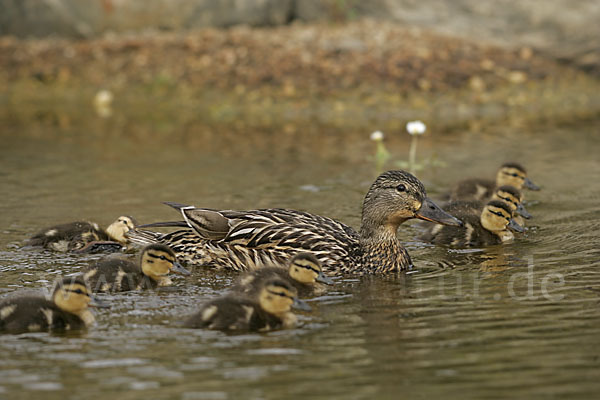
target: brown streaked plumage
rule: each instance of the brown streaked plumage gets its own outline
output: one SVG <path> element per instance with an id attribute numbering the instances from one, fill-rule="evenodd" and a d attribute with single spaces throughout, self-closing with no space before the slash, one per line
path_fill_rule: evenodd
<path id="1" fill-rule="evenodd" d="M 41 332 L 45 331 L 60 332 L 84 329 L 94 323 L 93 315 L 87 308 L 91 306 L 104 307 L 106 306 L 92 297 L 89 288 L 81 277 L 74 276 L 65 278 L 57 284 L 53 292 L 51 300 L 36 296 L 11 297 L 0 302 L 0 332 L 15 334 L 29 332 Z"/>
<path id="2" fill-rule="evenodd" d="M 396 231 L 400 224 L 411 218 L 419 218 L 445 224 L 460 225 L 460 221 L 443 211 L 428 198 L 421 182 L 412 175 L 404 171 L 389 171 L 380 175 L 371 186 L 363 201 L 362 222 L 359 232 L 344 224 L 335 220 L 301 211 L 282 209 L 268 209 L 244 211 L 217 210 L 167 203 L 181 212 L 189 229 L 165 234 L 135 229 L 127 235 L 133 243 L 145 244 L 155 242 L 165 243 L 172 247 L 180 259 L 188 263 L 209 267 L 245 270 L 270 265 L 284 265 L 289 258 L 300 252 L 310 252 L 316 256 L 327 274 L 349 273 L 391 273 L 405 270 L 411 266 L 411 260 L 406 250 L 397 240 Z M 181 226 L 181 222 L 151 224 L 145 226 Z"/>

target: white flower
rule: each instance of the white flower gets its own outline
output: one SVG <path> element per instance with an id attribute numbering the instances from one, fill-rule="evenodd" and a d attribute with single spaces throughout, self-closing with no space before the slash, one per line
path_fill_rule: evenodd
<path id="1" fill-rule="evenodd" d="M 379 131 L 375 131 L 370 135 L 370 139 L 374 141 L 380 141 L 384 139 L 384 135 L 383 132 Z"/>
<path id="2" fill-rule="evenodd" d="M 418 120 L 416 121 L 411 121 L 407 123 L 406 128 L 409 134 L 412 135 L 420 135 L 424 134 L 426 130 L 426 126 L 422 121 Z"/>
<path id="3" fill-rule="evenodd" d="M 108 90 L 101 90 L 96 93 L 96 94 L 94 98 L 94 103 L 96 107 L 109 107 L 113 100 L 113 93 Z"/>

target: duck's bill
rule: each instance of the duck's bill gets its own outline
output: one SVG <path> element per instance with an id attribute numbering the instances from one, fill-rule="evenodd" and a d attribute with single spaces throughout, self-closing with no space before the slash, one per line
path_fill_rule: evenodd
<path id="1" fill-rule="evenodd" d="M 524 183 L 524 187 L 530 190 L 532 190 L 536 191 L 540 190 L 540 187 L 534 184 L 529 178 L 525 178 Z"/>
<path id="2" fill-rule="evenodd" d="M 90 296 L 91 301 L 88 304 L 89 307 L 104 308 L 110 308 L 110 304 L 109 304 L 106 302 L 100 300 L 96 297 L 94 296 Z"/>
<path id="3" fill-rule="evenodd" d="M 173 267 L 172 271 L 183 275 L 191 275 L 191 272 L 183 267 L 180 263 L 176 261 L 173 265 Z"/>
<path id="4" fill-rule="evenodd" d="M 508 225 L 508 229 L 514 232 L 516 232 L 520 233 L 524 232 L 524 228 L 512 219 L 511 219 Z"/>
<path id="5" fill-rule="evenodd" d="M 294 301 L 292 305 L 292 308 L 304 311 L 311 311 L 311 307 L 304 301 L 296 298 L 294 298 Z"/>
<path id="6" fill-rule="evenodd" d="M 529 219 L 532 217 L 531 215 L 525 208 L 522 204 L 519 204 L 517 207 L 516 212 L 524 218 Z"/>
<path id="7" fill-rule="evenodd" d="M 334 283 L 334 281 L 330 278 L 326 276 L 325 276 L 323 272 L 320 272 L 316 279 L 317 282 L 323 283 L 329 285 L 333 285 Z"/>
<path id="8" fill-rule="evenodd" d="M 454 226 L 461 226 L 463 225 L 462 221 L 458 219 L 444 211 L 431 200 L 429 198 L 425 198 L 422 203 L 420 209 L 416 212 L 415 216 L 420 219 L 437 223 L 445 225 Z"/>

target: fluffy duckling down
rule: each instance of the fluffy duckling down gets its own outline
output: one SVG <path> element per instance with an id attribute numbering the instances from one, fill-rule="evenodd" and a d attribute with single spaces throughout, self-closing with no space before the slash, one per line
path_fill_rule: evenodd
<path id="1" fill-rule="evenodd" d="M 253 297 L 240 293 L 234 292 L 206 303 L 199 312 L 193 315 L 183 324 L 190 328 L 202 328 L 229 331 L 268 331 L 276 329 L 294 327 L 298 318 L 290 311 L 293 307 L 301 310 L 310 311 L 310 307 L 304 302 L 298 299 L 296 289 L 287 282 L 278 278 L 274 278 L 260 282 L 260 288 Z"/>
<path id="2" fill-rule="evenodd" d="M 185 275 L 190 275 L 189 271 L 182 267 L 177 261 L 175 254 L 168 246 L 160 244 L 153 244 L 141 249 L 139 265 L 129 260 L 113 257 L 108 257 L 98 262 L 84 271 L 82 276 L 94 292 L 120 292 L 124 291 L 150 289 L 158 287 L 171 285 L 172 281 L 167 275 L 173 272 Z"/>
<path id="3" fill-rule="evenodd" d="M 65 278 L 56 285 L 50 300 L 40 296 L 29 296 L 13 297 L 0 301 L 0 332 L 13 334 L 29 332 L 61 332 L 84 329 L 93 324 L 95 319 L 88 307 L 108 307 L 93 297 L 89 288 L 81 277 L 74 276 Z"/>
<path id="4" fill-rule="evenodd" d="M 513 211 L 509 205 L 502 201 L 492 200 L 487 203 L 480 212 L 477 202 L 456 202 L 448 204 L 445 209 L 463 221 L 464 225 L 460 227 L 454 227 L 438 225 L 432 226 L 421 236 L 422 240 L 436 244 L 440 244 L 456 246 L 473 246 L 497 244 L 514 239 L 512 231 L 523 232 L 523 228 L 513 220 Z"/>
<path id="5" fill-rule="evenodd" d="M 497 172 L 495 180 L 476 178 L 466 179 L 459 182 L 450 190 L 450 201 L 486 201 L 490 199 L 494 192 L 495 188 L 503 186 L 511 186 L 519 190 L 525 189 L 534 190 L 541 189 L 536 185 L 527 177 L 527 173 L 524 167 L 519 163 L 509 162 L 502 165 Z"/>
<path id="6" fill-rule="evenodd" d="M 125 234 L 135 227 L 135 222 L 132 217 L 126 216 L 120 216 L 116 221 L 111 224 L 104 231 L 97 223 L 80 221 L 51 226 L 40 231 L 34 235 L 28 240 L 27 244 L 31 246 L 41 246 L 51 250 L 62 252 L 75 251 L 82 251 L 93 242 L 110 241 L 115 242 L 121 246 L 125 245 L 127 241 Z"/>
<path id="7" fill-rule="evenodd" d="M 299 297 L 303 298 L 316 295 L 320 295 L 326 291 L 325 285 L 332 285 L 334 280 L 324 275 L 320 263 L 316 257 L 311 253 L 303 252 L 292 257 L 287 267 L 272 266 L 258 268 L 244 275 L 237 281 L 232 290 L 252 296 L 256 295 L 256 291 L 261 289 L 261 283 L 268 279 L 278 278 L 290 284 L 296 288 Z"/>

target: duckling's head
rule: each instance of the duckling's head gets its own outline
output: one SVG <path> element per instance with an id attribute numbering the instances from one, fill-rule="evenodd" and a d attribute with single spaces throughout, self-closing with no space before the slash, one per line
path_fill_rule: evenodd
<path id="1" fill-rule="evenodd" d="M 118 219 L 107 227 L 106 231 L 109 236 L 116 241 L 123 243 L 126 243 L 127 239 L 126 240 L 125 234 L 134 228 L 136 224 L 135 220 L 129 216 L 120 216 Z"/>
<path id="2" fill-rule="evenodd" d="M 525 230 L 512 219 L 513 211 L 509 205 L 502 201 L 494 200 L 488 202 L 482 211 L 480 219 L 482 226 L 487 230 L 497 234 L 504 240 L 508 239 L 513 237 L 512 233 L 508 232 L 508 230 L 519 232 L 523 232 Z"/>
<path id="3" fill-rule="evenodd" d="M 512 209 L 513 213 L 517 213 L 527 219 L 531 218 L 531 216 L 522 204 L 522 199 L 521 192 L 513 186 L 505 185 L 497 188 L 494 193 L 491 199 L 505 202 Z"/>
<path id="4" fill-rule="evenodd" d="M 423 184 L 415 177 L 406 171 L 397 170 L 383 173 L 375 181 L 367 193 L 363 203 L 361 234 L 364 237 L 375 236 L 384 232 L 389 237 L 395 237 L 395 233 L 399 225 L 410 218 L 418 218 L 446 225 L 461 226 L 462 222 L 444 211 L 428 198 Z"/>
<path id="5" fill-rule="evenodd" d="M 310 311 L 310 307 L 303 301 L 297 298 L 297 290 L 288 283 L 280 279 L 272 279 L 265 282 L 259 294 L 259 303 L 261 308 L 270 314 L 281 315 L 289 312 L 291 308 L 296 308 L 301 310 Z"/>
<path id="6" fill-rule="evenodd" d="M 166 245 L 157 243 L 147 246 L 142 250 L 141 257 L 141 265 L 142 271 L 145 275 L 158 282 L 171 272 L 179 273 L 185 275 L 190 275 L 190 272 L 181 266 L 177 261 L 176 256 L 172 249 Z"/>
<path id="7" fill-rule="evenodd" d="M 73 276 L 65 278 L 57 283 L 53 292 L 52 297 L 53 302 L 62 310 L 78 315 L 82 315 L 90 307 L 108 307 L 108 306 L 96 299 L 91 295 L 91 291 L 82 276 Z"/>
<path id="8" fill-rule="evenodd" d="M 289 274 L 291 278 L 298 282 L 306 284 L 312 284 L 316 282 L 319 282 L 327 284 L 333 284 L 333 280 L 324 275 L 321 264 L 315 256 L 311 253 L 304 252 L 296 255 L 291 259 L 289 267 Z"/>
<path id="9" fill-rule="evenodd" d="M 520 190 L 524 187 L 531 190 L 539 190 L 539 187 L 532 182 L 527 176 L 527 173 L 524 167 L 518 163 L 510 162 L 511 163 L 506 163 L 501 166 L 497 173 L 496 180 L 496 186 L 502 186 L 507 185 L 512 186 Z"/>

